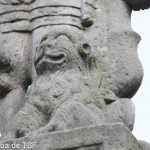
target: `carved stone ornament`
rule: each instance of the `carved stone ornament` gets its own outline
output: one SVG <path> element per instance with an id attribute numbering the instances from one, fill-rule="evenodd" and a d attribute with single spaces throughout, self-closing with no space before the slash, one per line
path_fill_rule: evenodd
<path id="1" fill-rule="evenodd" d="M 1 134 L 0 149 L 17 149 L 26 150 L 30 149 L 39 150 L 117 150 L 150 150 L 149 144 L 144 142 L 138 141 L 131 133 L 134 126 L 135 108 L 131 99 L 137 91 L 141 84 L 143 76 L 143 70 L 137 54 L 137 47 L 141 37 L 131 29 L 131 11 L 135 10 L 148 8 L 150 4 L 148 0 L 89 0 L 0 0 L 0 130 Z"/>

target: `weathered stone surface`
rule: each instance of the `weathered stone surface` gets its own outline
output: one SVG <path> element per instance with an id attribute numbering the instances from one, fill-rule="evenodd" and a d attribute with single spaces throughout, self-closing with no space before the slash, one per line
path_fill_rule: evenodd
<path id="1" fill-rule="evenodd" d="M 130 5 L 132 9 L 137 10 L 142 9 L 146 9 L 150 7 L 150 0 L 123 0 L 126 2 Z"/>
<path id="2" fill-rule="evenodd" d="M 8 0 L 1 0 L 0 4 L 1 3 L 2 4 L 8 5 L 11 4 L 15 5 L 22 4 L 29 4 L 37 0 L 10 0 L 12 1 Z"/>
<path id="3" fill-rule="evenodd" d="M 95 22 L 90 28 L 85 30 L 87 32 L 81 33 L 87 38 L 89 42 L 92 46 L 92 51 L 98 56 L 98 60 L 100 64 L 102 72 L 104 77 L 103 82 L 104 86 L 115 93 L 119 97 L 131 97 L 135 94 L 141 83 L 142 78 L 143 74 L 142 68 L 137 55 L 136 48 L 137 50 L 137 45 L 140 39 L 138 35 L 132 31 L 130 24 L 130 13 L 127 7 L 123 1 L 118 0 L 117 5 L 122 9 L 117 10 L 115 5 L 109 5 L 110 3 L 109 1 L 105 1 L 97 4 L 98 8 L 95 11 L 95 17 L 91 19 L 91 18 L 87 21 L 87 25 L 90 20 Z M 33 51 L 34 51 L 44 33 L 48 31 L 58 30 L 61 28 L 67 28 L 71 30 L 75 30 L 79 29 L 78 32 L 82 32 L 82 23 L 78 17 L 75 21 L 73 16 L 71 20 L 71 15 L 68 19 L 66 15 L 66 17 L 59 19 L 61 15 L 56 16 L 44 17 L 33 20 L 33 24 L 32 29 L 36 29 L 32 34 L 34 38 L 33 43 Z M 34 25 L 34 21 L 39 22 L 38 25 L 36 22 Z M 69 21 L 64 22 L 65 18 Z M 44 21 L 47 17 L 47 23 Z M 57 19 L 53 21 L 53 18 L 57 18 Z M 111 19 L 115 17 L 117 19 Z M 47 8 L 43 8 L 42 11 L 45 9 Z M 85 22 L 83 20 L 84 24 L 85 26 Z M 72 23 L 72 19 L 74 20 Z"/>
<path id="4" fill-rule="evenodd" d="M 117 96 L 122 98 L 126 97 L 131 98 L 136 92 L 141 83 L 143 74 L 142 68 L 138 58 L 136 49 L 140 38 L 134 31 L 133 33 L 130 23 L 131 16 L 128 6 L 122 1 L 116 0 L 117 6 L 121 9 L 116 9 L 116 4 L 112 5 L 115 2 L 107 1 L 101 1 L 98 7 L 97 14 L 94 19 L 95 21 L 91 28 L 85 32 L 85 35 L 90 42 L 93 47 L 93 51 L 95 52 L 99 59 L 100 64 L 104 77 L 103 83 L 105 87 L 114 92 Z M 95 30 L 98 28 L 100 30 Z"/>
<path id="5" fill-rule="evenodd" d="M 13 118 L 16 113 L 22 106 L 24 102 L 24 97 L 27 88 L 30 83 L 28 67 L 29 61 L 28 63 L 29 57 L 29 36 L 28 34 L 20 33 L 14 33 L 4 34 L 0 33 L 0 46 L 1 44 L 0 53 L 0 92 L 0 114 L 1 122 L 0 120 L 1 125 L 0 126 L 2 135 L 5 130 L 6 124 Z"/>
<path id="6" fill-rule="evenodd" d="M 59 130 L 71 129 L 76 127 L 80 127 L 94 125 L 99 125 L 108 122 L 107 119 L 106 104 L 103 97 L 101 93 L 101 88 L 100 83 L 101 77 L 99 77 L 98 65 L 96 56 L 91 56 L 91 48 L 82 36 L 78 35 L 78 41 L 73 35 L 68 32 L 64 30 L 59 31 L 51 32 L 42 37 L 40 44 L 37 48 L 35 52 L 35 57 L 34 62 L 37 74 L 37 78 L 32 84 L 28 90 L 26 96 L 24 105 L 12 120 L 8 126 L 8 130 L 6 133 L 6 138 L 12 137 L 14 138 L 21 137 L 44 126 L 45 127 L 38 132 L 56 131 Z M 79 33 L 74 33 L 75 36 Z M 87 75 L 85 79 L 85 74 Z"/>
<path id="7" fill-rule="evenodd" d="M 142 149 L 146 150 L 150 150 L 150 144 L 143 141 L 139 141 L 140 145 L 141 145 Z"/>
<path id="8" fill-rule="evenodd" d="M 104 124 L 100 126 L 89 126 L 91 127 L 78 128 L 71 130 L 62 131 L 44 134 L 38 135 L 35 133 L 29 135 L 29 136 L 15 140 L 11 139 L 10 140 L 1 142 L 0 145 L 10 143 L 10 147 L 13 143 L 17 144 L 17 143 L 21 146 L 20 150 L 27 150 L 29 149 L 27 144 L 30 142 L 33 144 L 33 150 L 62 150 L 67 150 L 71 149 L 78 150 L 107 150 L 143 150 L 139 144 L 138 143 L 138 142 L 128 129 L 122 124 Z M 24 142 L 25 144 L 22 143 Z"/>
<path id="9" fill-rule="evenodd" d="M 123 122 L 130 130 L 132 130 L 134 126 L 135 114 L 135 110 L 133 102 L 129 99 L 117 99 L 116 101 L 107 105 L 107 108 L 109 115 L 110 122 L 115 123 L 119 122 Z"/>
<path id="10" fill-rule="evenodd" d="M 11 13 L 19 11 L 24 12 L 29 12 L 30 10 L 28 5 L 12 5 L 14 6 L 10 5 L 6 5 L 0 4 L 0 14 L 8 14 L 9 16 L 9 13 L 13 12 Z"/>
<path id="11" fill-rule="evenodd" d="M 45 149 L 75 149 L 126 150 L 142 150 L 138 143 L 131 133 L 134 123 L 134 107 L 130 99 L 136 92 L 140 86 L 142 81 L 143 73 L 142 67 L 137 54 L 137 46 L 140 40 L 140 36 L 131 29 L 131 8 L 134 9 L 146 8 L 148 1 L 143 1 L 103 0 L 41 0 L 0 0 L 0 7 L 0 100 L 0 130 L 2 133 L 2 139 L 20 142 L 23 140 L 28 141 L 36 141 L 38 145 L 37 149 L 43 149 L 42 143 Z M 126 125 L 118 124 L 118 121 Z"/>

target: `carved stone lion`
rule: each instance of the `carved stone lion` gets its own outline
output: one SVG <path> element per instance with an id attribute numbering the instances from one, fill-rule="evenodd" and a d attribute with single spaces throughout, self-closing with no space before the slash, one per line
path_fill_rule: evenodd
<path id="1" fill-rule="evenodd" d="M 35 53 L 35 66 L 37 73 L 37 78 L 31 85 L 27 92 L 24 105 L 14 118 L 10 123 L 8 130 L 6 134 L 6 138 L 18 138 L 26 135 L 32 131 L 38 130 L 37 133 L 55 131 L 60 130 L 71 129 L 77 127 L 87 126 L 94 125 L 99 125 L 107 122 L 106 109 L 106 103 L 105 103 L 101 93 L 101 85 L 100 81 L 98 63 L 97 65 L 96 57 L 92 54 L 90 45 L 83 39 L 77 44 L 68 33 L 62 33 L 54 35 L 50 33 L 45 36 L 41 40 L 40 44 Z"/>

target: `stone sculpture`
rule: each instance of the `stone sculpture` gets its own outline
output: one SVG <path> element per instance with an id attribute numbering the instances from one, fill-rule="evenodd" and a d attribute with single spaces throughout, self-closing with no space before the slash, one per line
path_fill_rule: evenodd
<path id="1" fill-rule="evenodd" d="M 132 96 L 136 93 L 141 84 L 143 73 L 142 67 L 138 58 L 136 50 L 140 38 L 138 34 L 133 31 L 130 24 L 131 14 L 132 10 L 145 9 L 150 6 L 149 0 L 142 1 L 138 0 L 132 1 L 124 0 L 116 0 L 115 2 L 111 0 L 51 0 L 53 1 L 45 0 L 0 0 L 0 43 L 1 47 L 0 52 L 0 95 L 1 99 L 0 104 L 0 129 L 2 136 L 2 141 L 0 144 L 13 143 L 20 144 L 20 149 L 29 149 L 21 144 L 23 142 L 37 142 L 37 147 L 34 149 L 43 149 L 42 142 L 45 143 L 44 149 L 83 149 L 88 150 L 95 149 L 114 150 L 127 149 L 140 150 L 149 149 L 149 144 L 138 142 L 133 136 L 131 132 L 134 125 L 134 106 L 131 100 Z M 63 141 L 64 145 L 53 142 L 54 141 Z M 115 132 L 121 133 L 118 141 L 118 136 Z M 131 142 L 128 144 L 128 137 Z M 64 142 L 70 140 L 72 141 Z"/>
<path id="2" fill-rule="evenodd" d="M 35 66 L 38 76 L 27 92 L 24 105 L 14 118 L 12 122 L 11 121 L 8 130 L 12 129 L 12 138 L 18 138 L 25 135 L 29 132 L 36 130 L 44 126 L 46 132 L 50 132 L 60 130 L 71 129 L 77 127 L 87 126 L 94 125 L 99 125 L 107 122 L 106 113 L 102 112 L 106 110 L 106 105 L 102 96 L 100 92 L 100 83 L 98 67 L 96 57 L 91 56 L 91 48 L 83 39 L 78 36 L 79 40 L 73 39 L 73 35 L 66 35 L 70 32 L 59 33 L 61 32 L 55 33 L 54 34 L 50 33 L 42 38 L 40 44 L 35 53 Z M 11 133 L 9 130 L 7 134 Z"/>

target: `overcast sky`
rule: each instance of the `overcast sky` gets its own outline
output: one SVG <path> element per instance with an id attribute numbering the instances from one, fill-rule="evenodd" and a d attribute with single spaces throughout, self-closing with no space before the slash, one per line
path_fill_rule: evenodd
<path id="1" fill-rule="evenodd" d="M 138 50 L 139 57 L 142 63 L 144 70 L 144 77 L 143 82 L 139 90 L 135 96 L 134 96 L 133 100 L 135 104 L 136 110 L 136 118 L 135 125 L 133 133 L 137 138 L 138 140 L 142 140 L 146 141 L 150 143 L 150 9 L 148 10 L 133 12 L 132 15 L 132 28 L 138 33 L 139 33 L 142 38 L 142 39 L 139 45 Z"/>

